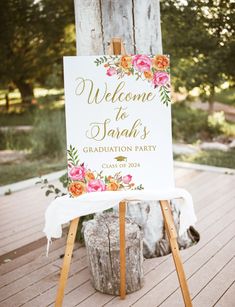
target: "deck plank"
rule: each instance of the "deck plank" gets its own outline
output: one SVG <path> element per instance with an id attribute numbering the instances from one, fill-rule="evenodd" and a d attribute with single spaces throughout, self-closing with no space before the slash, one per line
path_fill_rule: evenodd
<path id="1" fill-rule="evenodd" d="M 220 293 L 226 291 L 234 281 L 235 271 L 235 260 L 234 251 L 226 249 L 223 254 L 228 254 L 225 261 L 224 258 L 223 267 L 219 268 L 218 264 L 211 267 L 216 269 L 216 274 L 210 280 L 202 289 L 193 300 L 194 307 L 200 307 L 203 305 L 209 306 L 213 306 L 217 301 L 221 295 Z M 215 258 L 218 259 L 220 265 L 223 265 L 218 258 L 217 254 Z M 235 241 L 234 239 L 232 245 L 235 246 Z M 232 258 L 231 256 L 231 252 L 233 252 Z M 235 300 L 233 303 L 234 304 Z"/>
<path id="2" fill-rule="evenodd" d="M 232 307 L 234 306 L 235 296 L 235 283 L 234 279 L 231 285 L 230 285 L 216 303 L 215 306 L 216 307 Z"/>
<path id="3" fill-rule="evenodd" d="M 177 186 L 186 188 L 192 194 L 198 219 L 196 229 L 200 232 L 201 240 L 197 245 L 181 252 L 182 257 L 194 305 L 211 307 L 215 305 L 219 307 L 232 307 L 235 300 L 235 274 L 234 270 L 235 240 L 235 192 L 234 188 L 235 176 L 225 174 L 201 171 L 190 169 L 176 168 L 175 175 Z M 85 248 L 77 246 L 73 258 L 63 306 L 80 306 L 84 307 L 115 306 L 154 306 L 159 305 L 167 307 L 173 307 L 183 306 L 182 298 L 171 255 L 164 257 L 144 260 L 145 286 L 140 290 L 127 296 L 125 301 L 121 301 L 119 298 L 97 292 L 91 285 L 89 278 L 89 273 L 87 265 Z M 49 259 L 45 257 L 45 246 L 41 247 L 0 266 L 0 306 L 33 306 L 37 307 L 53 306 L 58 282 L 59 273 L 62 262 L 59 256 L 64 252 L 65 237 L 52 243 Z M 50 200 L 44 196 L 44 192 L 37 187 L 18 192 L 8 196 L 0 197 L 0 215 L 5 217 L 0 221 L 0 255 L 43 237 L 42 231 L 44 220 L 44 212 Z M 23 204 L 19 200 L 24 200 Z"/>
<path id="4" fill-rule="evenodd" d="M 221 222 L 221 219 L 216 225 L 213 220 L 214 219 L 211 220 L 212 226 L 212 228 L 210 232 L 206 232 L 208 233 L 203 237 L 203 241 L 199 242 L 202 246 L 201 248 L 203 247 L 203 243 L 204 241 L 204 245 L 212 240 L 213 238 L 216 239 L 216 231 L 217 229 L 219 234 L 222 230 L 223 230 L 225 221 L 229 222 L 229 221 L 234 219 L 234 215 L 230 214 L 231 210 L 229 208 L 229 213 L 226 214 Z M 120 305 L 121 306 L 125 306 L 125 304 L 133 304 L 133 300 L 130 299 L 133 298 L 135 300 L 138 295 L 140 295 L 141 291 L 144 293 L 148 291 L 148 287 L 145 282 L 145 285 L 143 291 L 142 289 L 136 293 L 128 295 L 126 300 L 122 303 L 123 302 L 120 302 L 118 298 L 114 298 L 114 301 L 111 301 L 109 305 L 115 305 L 116 303 Z M 168 261 L 165 265 L 163 269 L 163 274 L 165 274 L 170 271 L 169 270 L 169 266 L 171 266 L 171 269 L 174 274 L 174 267 L 172 263 L 172 259 L 168 257 Z M 154 272 L 149 276 L 145 277 L 148 278 L 148 282 L 153 285 L 158 281 L 151 280 L 151 276 L 153 279 L 157 273 L 158 275 L 159 278 L 159 271 L 155 272 Z M 201 247 L 198 243 L 198 245 L 194 247 L 187 250 L 189 257 L 194 248 L 194 251 Z M 201 224 L 206 226 L 205 229 L 207 229 L 210 224 L 208 224 L 205 220 L 203 224 L 202 222 Z M 98 296 L 105 296 L 101 294 L 96 294 L 96 299 L 97 297 Z M 91 297 L 87 305 L 87 307 L 92 300 L 92 297 Z M 231 233 L 231 230 L 229 228 L 228 233 Z M 104 297 L 105 303 L 106 301 L 106 297 Z M 202 251 L 202 254 L 204 254 L 204 251 Z M 178 285 L 177 281 L 176 279 L 176 284 Z M 70 296 L 71 298 L 72 294 L 71 292 Z M 199 223 L 198 228 L 200 225 Z M 235 209 L 234 212 L 235 214 Z M 209 235 L 208 237 L 206 236 Z M 167 257 L 162 257 L 165 258 Z"/>

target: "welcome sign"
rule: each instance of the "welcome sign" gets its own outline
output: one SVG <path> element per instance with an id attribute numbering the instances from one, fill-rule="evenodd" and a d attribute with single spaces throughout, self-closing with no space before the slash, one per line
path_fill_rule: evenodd
<path id="1" fill-rule="evenodd" d="M 64 69 L 68 160 L 68 173 L 70 182 L 69 189 L 72 196 L 78 196 L 86 192 L 143 189 L 165 189 L 174 187 L 172 149 L 170 91 L 169 62 L 168 56 L 160 55 L 133 55 L 117 56 L 80 56 L 64 58 Z"/>

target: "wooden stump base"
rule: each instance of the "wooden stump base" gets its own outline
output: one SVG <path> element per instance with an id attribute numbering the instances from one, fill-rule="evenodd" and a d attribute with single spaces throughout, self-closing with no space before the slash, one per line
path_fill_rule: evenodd
<path id="1" fill-rule="evenodd" d="M 118 214 L 109 212 L 98 215 L 92 220 L 85 223 L 84 228 L 84 237 L 86 246 L 88 262 L 91 277 L 91 281 L 94 288 L 103 293 L 114 295 L 119 295 L 120 289 L 120 255 L 119 232 L 119 219 Z M 130 293 L 138 290 L 142 287 L 144 282 L 143 261 L 143 235 L 138 225 L 126 217 L 125 231 L 126 251 L 126 293 Z"/>

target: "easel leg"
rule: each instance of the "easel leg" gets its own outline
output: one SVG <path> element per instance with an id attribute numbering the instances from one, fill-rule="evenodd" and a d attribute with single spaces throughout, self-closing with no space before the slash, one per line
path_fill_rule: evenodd
<path id="1" fill-rule="evenodd" d="M 169 203 L 165 200 L 161 200 L 160 203 L 161 208 L 166 228 L 166 230 L 169 240 L 173 257 L 178 277 L 183 297 L 184 301 L 186 307 L 190 307 L 193 305 L 192 304 L 188 287 L 186 279 L 182 262 L 180 256 L 177 240 L 177 233 L 175 227 L 174 222 Z"/>
<path id="2" fill-rule="evenodd" d="M 64 258 L 63 265 L 61 271 L 59 283 L 57 293 L 55 305 L 55 307 L 61 307 L 63 302 L 65 286 L 66 286 L 69 271 L 70 267 L 71 259 L 75 241 L 77 230 L 79 219 L 80 218 L 77 218 L 72 220 L 70 225 L 69 232 L 67 239 L 67 241 Z"/>
<path id="3" fill-rule="evenodd" d="M 125 244 L 125 218 L 126 204 L 124 201 L 119 203 L 119 223 L 120 243 L 120 297 L 121 299 L 125 299 L 126 291 L 126 263 Z"/>

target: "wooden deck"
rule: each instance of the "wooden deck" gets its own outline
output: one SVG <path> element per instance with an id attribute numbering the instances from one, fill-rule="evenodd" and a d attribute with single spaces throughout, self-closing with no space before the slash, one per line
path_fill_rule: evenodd
<path id="1" fill-rule="evenodd" d="M 193 306 L 204 307 L 216 306 L 221 307 L 235 306 L 235 176 L 211 172 L 199 171 L 181 168 L 176 168 L 175 173 L 177 186 L 187 188 L 193 195 L 198 221 L 196 227 L 201 236 L 200 242 L 195 246 L 181 252 L 193 302 Z M 42 234 L 44 211 L 50 199 L 44 198 L 44 193 L 37 186 L 27 190 L 15 193 L 9 196 L 0 197 L 0 231 L 1 235 L 0 246 L 0 259 L 2 263 L 0 267 L 0 306 L 25 306 L 36 307 L 53 306 L 62 260 L 58 257 L 64 252 L 65 238 L 53 242 L 48 259 L 45 255 L 45 241 Z M 77 245 L 74 254 L 64 302 L 64 306 L 85 306 L 89 307 L 106 306 L 157 306 L 172 307 L 183 306 L 183 303 L 171 255 L 144 261 L 145 277 L 145 285 L 141 290 L 127 296 L 126 300 L 121 302 L 119 298 L 97 292 L 91 287 L 86 261 L 86 249 Z"/>

